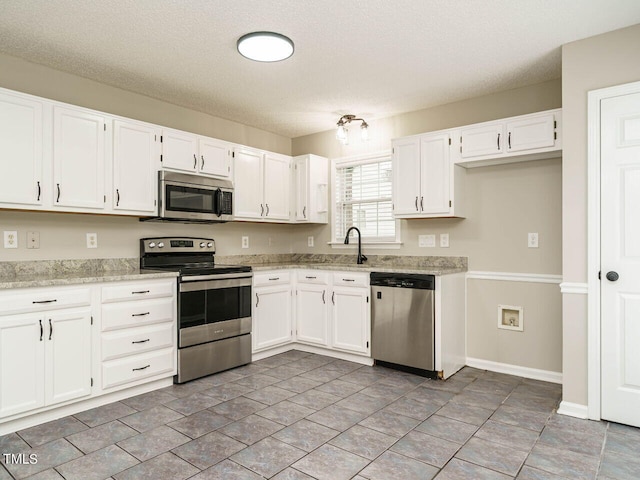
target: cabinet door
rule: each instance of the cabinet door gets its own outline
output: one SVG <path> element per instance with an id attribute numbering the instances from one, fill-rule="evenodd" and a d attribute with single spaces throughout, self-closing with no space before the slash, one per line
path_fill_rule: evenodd
<path id="1" fill-rule="evenodd" d="M 197 159 L 197 136 L 184 132 L 165 129 L 162 134 L 162 167 L 193 173 L 197 171 L 198 162 Z"/>
<path id="2" fill-rule="evenodd" d="M 503 123 L 497 123 L 467 128 L 461 130 L 461 157 L 465 158 L 489 155 L 503 154 L 505 144 Z"/>
<path id="3" fill-rule="evenodd" d="M 519 120 L 512 121 L 507 123 L 507 152 L 513 152 L 551 147 L 555 145 L 554 125 L 554 114 L 544 114 L 542 115 L 532 116 Z"/>
<path id="4" fill-rule="evenodd" d="M 234 158 L 234 180 L 235 194 L 234 198 L 235 218 L 261 219 L 265 212 L 263 200 L 263 170 L 262 154 L 248 150 L 240 149 L 235 151 Z"/>
<path id="5" fill-rule="evenodd" d="M 0 318 L 0 417 L 7 416 L 42 407 L 44 403 L 45 394 L 44 389 L 44 332 L 41 336 L 41 328 L 44 328 L 43 317 L 31 315 L 19 315 Z"/>
<path id="6" fill-rule="evenodd" d="M 264 159 L 264 185 L 265 219 L 289 221 L 290 217 L 289 199 L 290 195 L 290 166 L 291 158 L 283 155 L 265 154 Z"/>
<path id="7" fill-rule="evenodd" d="M 199 162 L 198 167 L 200 173 L 226 178 L 230 176 L 231 172 L 230 164 L 231 156 L 231 149 L 227 143 L 215 139 L 207 138 L 200 138 L 199 143 Z"/>
<path id="8" fill-rule="evenodd" d="M 439 134 L 437 135 L 428 135 L 421 138 L 421 144 L 420 148 L 421 156 L 421 186 L 420 209 L 423 214 L 447 214 L 450 210 L 450 155 L 449 134 Z"/>
<path id="9" fill-rule="evenodd" d="M 322 346 L 328 346 L 328 308 L 329 294 L 327 285 L 314 285 L 302 283 L 298 285 L 296 292 L 296 333 L 297 341 Z"/>
<path id="10" fill-rule="evenodd" d="M 254 351 L 287 343 L 291 341 L 292 337 L 292 319 L 291 296 L 291 288 L 288 284 L 269 287 L 259 288 L 255 288 L 253 294 L 253 329 L 252 334 L 254 342 Z"/>
<path id="11" fill-rule="evenodd" d="M 413 138 L 400 139 L 393 142 L 393 193 L 394 215 L 419 215 L 420 181 L 420 138 L 412 137 Z"/>
<path id="12" fill-rule="evenodd" d="M 41 205 L 43 189 L 42 173 L 43 153 L 43 134 L 42 103 L 10 94 L 0 93 L 0 203 L 4 203 L 20 205 Z"/>
<path id="13" fill-rule="evenodd" d="M 91 391 L 91 316 L 89 308 L 66 313 L 62 312 L 45 315 L 45 357 L 46 373 L 45 378 L 46 406 L 89 395 Z"/>
<path id="14" fill-rule="evenodd" d="M 308 203 L 309 203 L 309 161 L 308 156 L 301 158 L 297 158 L 294 162 L 294 177 L 295 203 L 294 207 L 295 213 L 295 222 L 308 222 L 311 214 Z"/>
<path id="15" fill-rule="evenodd" d="M 332 295 L 333 313 L 332 318 L 333 330 L 332 347 L 338 349 L 358 353 L 369 354 L 370 325 L 370 316 L 368 299 L 369 295 L 369 288 L 340 287 L 334 285 Z"/>
<path id="16" fill-rule="evenodd" d="M 113 209 L 129 212 L 153 213 L 156 209 L 157 185 L 157 166 L 156 161 L 158 153 L 156 147 L 157 131 L 144 125 L 116 120 L 114 126 L 113 171 L 114 178 L 113 187 Z"/>
<path id="17" fill-rule="evenodd" d="M 104 155 L 105 117 L 95 114 L 72 109 L 54 106 L 53 175 L 53 206 L 74 207 L 92 209 L 104 209 L 105 178 Z"/>

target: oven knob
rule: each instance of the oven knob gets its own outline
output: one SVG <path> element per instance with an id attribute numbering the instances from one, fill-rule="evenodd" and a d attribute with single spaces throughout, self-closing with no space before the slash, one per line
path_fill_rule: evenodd
<path id="1" fill-rule="evenodd" d="M 211 242 L 207 243 L 207 247 L 210 248 L 214 247 L 213 246 L 213 244 L 214 243 Z"/>
<path id="2" fill-rule="evenodd" d="M 164 243 L 163 242 L 159 242 L 157 246 L 159 247 L 157 248 L 162 248 L 164 247 Z"/>
<path id="3" fill-rule="evenodd" d="M 149 248 L 154 248 L 156 245 L 156 243 L 154 242 L 150 242 L 148 245 Z"/>
<path id="4" fill-rule="evenodd" d="M 201 242 L 200 244 L 200 248 L 205 248 L 206 244 L 205 242 Z"/>

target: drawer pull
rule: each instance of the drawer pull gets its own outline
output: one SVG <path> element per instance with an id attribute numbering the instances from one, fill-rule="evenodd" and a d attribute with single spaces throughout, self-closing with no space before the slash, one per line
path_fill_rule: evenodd
<path id="1" fill-rule="evenodd" d="M 136 341 L 132 341 L 132 344 L 140 344 L 145 343 L 150 341 L 150 339 L 146 339 L 144 340 Z"/>
<path id="2" fill-rule="evenodd" d="M 150 314 L 150 312 L 145 312 L 143 313 L 133 314 L 130 316 L 134 317 L 145 316 Z"/>
<path id="3" fill-rule="evenodd" d="M 269 281 L 276 281 L 280 279 L 280 277 L 272 277 L 274 278 L 269 278 Z"/>
<path id="4" fill-rule="evenodd" d="M 32 304 L 45 304 L 57 302 L 57 299 L 52 299 L 52 300 L 34 301 L 32 301 Z"/>
<path id="5" fill-rule="evenodd" d="M 318 277 L 314 276 L 307 276 L 304 278 L 309 279 L 315 279 Z"/>
<path id="6" fill-rule="evenodd" d="M 343 278 L 342 280 L 346 282 L 355 282 L 355 279 L 349 279 Z"/>
<path id="7" fill-rule="evenodd" d="M 149 363 L 148 365 L 144 366 L 145 367 L 133 368 L 132 371 L 139 371 L 144 370 L 150 367 Z"/>
<path id="8" fill-rule="evenodd" d="M 135 294 L 145 294 L 151 292 L 148 290 L 144 290 L 142 291 L 133 291 L 130 293 Z"/>

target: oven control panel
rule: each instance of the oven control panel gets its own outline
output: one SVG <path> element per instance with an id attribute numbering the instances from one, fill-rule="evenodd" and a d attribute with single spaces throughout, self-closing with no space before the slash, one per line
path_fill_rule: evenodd
<path id="1" fill-rule="evenodd" d="M 149 238 L 141 239 L 141 252 L 144 253 L 185 253 L 202 252 L 215 253 L 215 243 L 214 239 L 208 238 L 182 237 L 159 237 L 155 238 Z"/>

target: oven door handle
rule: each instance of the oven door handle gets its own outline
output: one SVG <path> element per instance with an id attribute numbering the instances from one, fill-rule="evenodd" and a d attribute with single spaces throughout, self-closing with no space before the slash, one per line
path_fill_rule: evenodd
<path id="1" fill-rule="evenodd" d="M 253 276 L 251 272 L 246 272 L 241 274 L 235 273 L 224 274 L 202 275 L 185 276 L 181 277 L 181 283 L 186 283 L 198 281 L 212 281 L 230 279 L 249 279 Z"/>
<path id="2" fill-rule="evenodd" d="M 229 278 L 231 279 L 217 280 L 211 280 L 188 282 L 183 282 L 179 283 L 179 293 L 211 290 L 235 288 L 247 287 L 251 287 L 251 278 Z"/>

